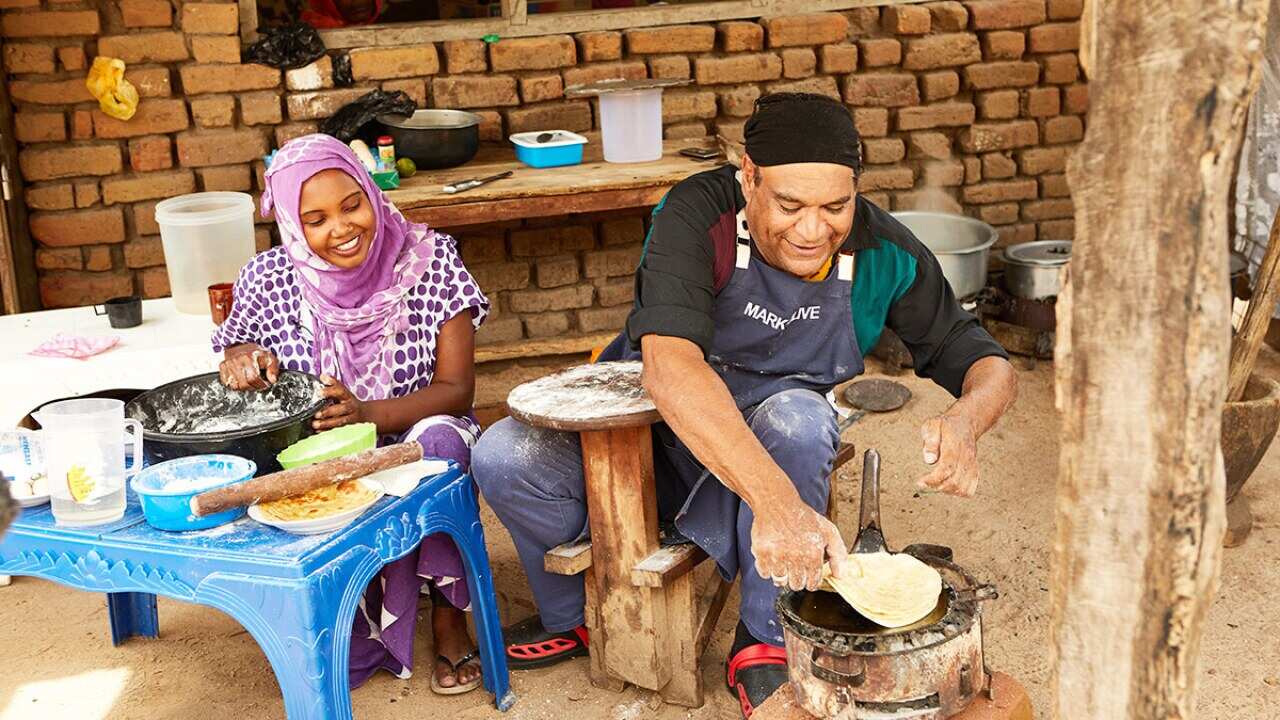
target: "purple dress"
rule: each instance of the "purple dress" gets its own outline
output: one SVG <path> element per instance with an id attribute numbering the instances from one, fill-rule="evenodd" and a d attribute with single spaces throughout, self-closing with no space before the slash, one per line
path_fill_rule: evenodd
<path id="1" fill-rule="evenodd" d="M 351 645 L 350 686 L 359 687 L 381 667 L 404 679 L 411 673 L 418 598 L 424 580 L 438 590 L 451 604 L 466 611 L 471 606 L 461 557 L 452 540 L 443 534 L 428 536 L 414 552 L 384 567 L 370 584 L 356 614 Z M 314 373 L 312 316 L 302 299 L 295 270 L 282 246 L 258 254 L 242 269 L 234 286 L 234 309 L 212 337 L 215 352 L 237 344 L 255 343 L 277 354 L 282 368 Z M 429 386 L 434 374 L 438 333 L 445 322 L 464 311 L 471 312 L 474 327 L 479 327 L 488 313 L 488 301 L 461 262 L 453 239 L 440 236 L 440 248 L 428 271 L 408 295 L 410 327 L 390 338 L 394 348 L 391 397 L 400 397 Z M 383 436 L 381 443 L 415 440 L 423 445 L 425 456 L 454 460 L 468 470 L 471 450 L 481 431 L 471 416 L 440 415 L 424 418 L 399 436 Z"/>

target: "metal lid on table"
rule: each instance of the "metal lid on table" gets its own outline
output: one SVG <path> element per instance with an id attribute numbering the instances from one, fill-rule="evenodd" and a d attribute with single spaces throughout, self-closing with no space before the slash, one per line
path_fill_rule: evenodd
<path id="1" fill-rule="evenodd" d="M 1070 260 L 1072 243 L 1068 241 L 1048 240 L 1050 241 L 1036 241 L 1018 244 L 1009 247 L 1004 250 L 1005 261 L 1019 264 L 1039 266 L 1059 266 L 1067 264 Z"/>
<path id="2" fill-rule="evenodd" d="M 564 95 L 569 98 L 611 93 L 632 92 L 688 85 L 692 83 L 692 79 L 640 79 L 636 80 L 620 79 L 610 79 L 582 85 L 573 85 L 565 88 Z"/>

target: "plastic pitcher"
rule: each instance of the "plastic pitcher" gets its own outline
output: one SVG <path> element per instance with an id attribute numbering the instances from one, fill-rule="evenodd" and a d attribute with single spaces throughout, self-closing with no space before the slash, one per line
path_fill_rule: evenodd
<path id="1" fill-rule="evenodd" d="M 599 98 L 600 122 L 604 158 L 607 162 L 620 163 L 646 162 L 660 159 L 663 153 L 662 132 L 662 88 L 602 93 Z"/>
<path id="2" fill-rule="evenodd" d="M 253 218 L 254 206 L 252 198 L 248 194 L 233 192 L 205 192 L 184 195 L 162 201 L 156 206 L 155 217 L 160 229 L 171 292 L 177 309 L 184 313 L 201 314 L 210 313 L 207 290 L 211 285 L 233 282 L 242 266 L 252 258 L 256 249 Z"/>
<path id="3" fill-rule="evenodd" d="M 51 508 L 58 525 L 81 526 L 110 523 L 123 517 L 126 503 L 125 478 L 140 468 L 142 461 L 143 428 L 139 421 L 124 418 L 124 402 L 110 399 L 78 399 L 52 403 L 33 413 L 33 417 L 41 424 Z M 131 431 L 132 463 L 126 468 L 126 428 Z"/>

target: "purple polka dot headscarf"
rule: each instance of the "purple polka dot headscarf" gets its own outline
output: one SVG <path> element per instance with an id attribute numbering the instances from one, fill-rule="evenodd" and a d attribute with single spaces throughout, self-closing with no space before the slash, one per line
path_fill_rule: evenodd
<path id="1" fill-rule="evenodd" d="M 320 372 L 335 376 L 362 400 L 389 398 L 392 386 L 390 354 L 392 336 L 409 328 L 407 296 L 430 267 L 438 235 L 425 225 L 408 222 L 376 185 L 352 150 L 332 135 L 314 134 L 293 139 L 278 151 L 265 175 L 267 187 L 262 196 L 261 211 L 266 217 L 273 209 L 286 252 L 300 279 L 302 295 L 314 318 L 314 361 Z M 378 226 L 365 263 L 353 269 L 340 269 L 317 256 L 307 244 L 300 222 L 300 198 L 302 183 L 323 170 L 340 169 L 356 180 L 373 206 Z"/>

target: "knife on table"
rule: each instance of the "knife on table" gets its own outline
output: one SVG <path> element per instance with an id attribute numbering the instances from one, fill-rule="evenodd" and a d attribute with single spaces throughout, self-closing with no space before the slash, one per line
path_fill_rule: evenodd
<path id="1" fill-rule="evenodd" d="M 514 173 L 510 170 L 487 177 L 466 180 L 444 186 L 442 189 L 444 193 L 451 194 L 462 192 L 496 180 L 510 176 Z"/>

